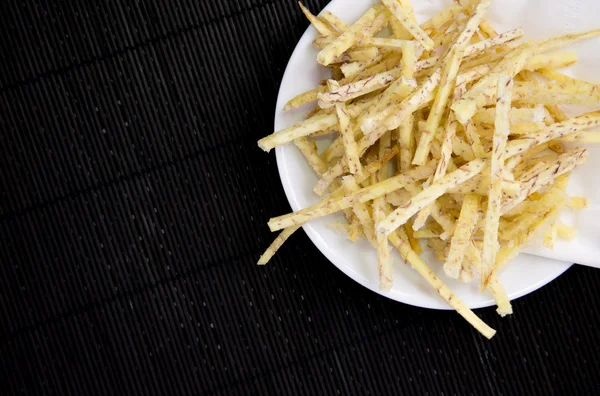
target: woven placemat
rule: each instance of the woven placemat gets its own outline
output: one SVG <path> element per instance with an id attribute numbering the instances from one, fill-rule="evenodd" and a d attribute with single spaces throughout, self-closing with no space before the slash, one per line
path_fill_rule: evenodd
<path id="1" fill-rule="evenodd" d="M 483 339 L 455 313 L 419 309 L 387 300 L 357 285 L 328 262 L 302 233 L 296 234 L 267 267 L 257 268 L 254 263 L 272 238 L 265 220 L 289 210 L 276 170 L 274 155 L 258 150 L 255 141 L 271 132 L 277 89 L 289 56 L 307 24 L 293 0 L 79 1 L 3 1 L 0 8 L 0 393 L 5 394 L 457 394 L 567 394 L 599 391 L 599 272 L 577 266 L 546 287 L 514 303 L 515 315 L 501 320 L 491 307 L 476 312 L 500 332 L 491 342 Z M 324 0 L 305 1 L 316 12 L 326 4 Z"/>

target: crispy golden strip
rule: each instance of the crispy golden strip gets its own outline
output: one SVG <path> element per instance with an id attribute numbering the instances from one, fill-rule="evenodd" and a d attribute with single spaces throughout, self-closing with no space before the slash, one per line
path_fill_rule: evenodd
<path id="1" fill-rule="evenodd" d="M 524 158 L 518 165 L 513 168 L 511 167 L 513 166 L 512 159 L 507 162 L 507 169 L 510 165 L 513 174 L 518 178 L 522 180 L 532 176 L 532 175 L 541 170 L 551 161 L 556 160 L 556 155 L 546 155 L 544 156 L 540 156 L 533 158 Z"/>
<path id="2" fill-rule="evenodd" d="M 459 274 L 458 279 L 462 282 L 466 283 L 470 283 L 473 280 L 474 276 L 474 267 L 469 260 L 465 259 L 462 264 Z"/>
<path id="3" fill-rule="evenodd" d="M 410 34 L 427 50 L 431 50 L 433 47 L 433 42 L 426 32 L 421 28 L 410 14 L 397 0 L 382 0 L 382 2 L 388 9 L 399 21 Z"/>
<path id="4" fill-rule="evenodd" d="M 389 86 L 389 88 L 382 93 L 377 104 L 376 104 L 359 116 L 357 123 L 364 133 L 369 133 L 381 126 L 384 120 L 400 107 L 402 101 L 406 99 L 413 92 L 417 86 L 416 80 L 412 79 L 408 79 L 402 76 Z"/>
<path id="5" fill-rule="evenodd" d="M 446 261 L 448 252 L 448 243 L 443 240 L 439 239 L 429 239 L 427 242 L 429 247 L 433 250 L 435 254 L 437 259 L 442 262 Z"/>
<path id="6" fill-rule="evenodd" d="M 402 40 L 412 40 L 413 38 L 411 34 L 407 32 L 407 31 L 398 20 L 395 16 L 393 16 L 388 10 L 387 14 L 387 18 L 392 32 L 391 38 Z"/>
<path id="7" fill-rule="evenodd" d="M 362 231 L 361 225 L 357 217 L 353 214 L 353 217 L 350 226 L 348 238 L 353 242 L 357 241 L 359 237 L 364 236 L 364 234 Z"/>
<path id="8" fill-rule="evenodd" d="M 393 69 L 393 70 L 381 73 L 363 80 L 357 81 L 340 87 L 329 92 L 321 93 L 318 94 L 318 103 L 321 108 L 329 108 L 334 106 L 338 103 L 342 103 L 367 94 L 380 89 L 387 87 L 400 77 L 401 73 L 401 69 Z"/>
<path id="9" fill-rule="evenodd" d="M 350 239 L 350 224 L 334 223 L 330 224 L 329 223 L 326 227 L 334 231 L 338 234 L 347 238 Z"/>
<path id="10" fill-rule="evenodd" d="M 583 143 L 596 144 L 600 143 L 600 132 L 578 132 L 578 133 L 570 135 L 566 137 L 559 140 L 561 142 L 574 142 Z"/>
<path id="11" fill-rule="evenodd" d="M 600 86 L 571 78 L 561 74 L 552 70 L 546 70 L 542 69 L 538 74 L 542 75 L 550 80 L 546 83 L 540 83 L 540 86 L 545 89 L 555 92 L 564 92 L 588 96 L 598 101 L 600 100 Z M 549 79 L 550 75 L 555 79 Z"/>
<path id="12" fill-rule="evenodd" d="M 549 149 L 554 152 L 558 154 L 562 154 L 566 151 L 565 150 L 562 144 L 558 141 L 552 141 L 554 142 L 549 142 Z"/>
<path id="13" fill-rule="evenodd" d="M 550 68 L 540 68 L 536 73 L 549 80 L 555 81 L 563 86 L 569 87 L 575 92 L 582 93 L 586 93 L 592 96 L 596 97 L 600 96 L 600 85 L 594 84 L 581 80 L 573 78 L 558 72 Z"/>
<path id="14" fill-rule="evenodd" d="M 332 91 L 340 88 L 340 84 L 339 81 L 332 79 L 327 79 L 326 82 L 326 86 L 327 84 L 328 91 Z"/>
<path id="15" fill-rule="evenodd" d="M 574 228 L 566 225 L 559 221 L 556 222 L 557 226 L 557 234 L 561 239 L 568 240 L 573 240 L 577 235 L 577 230 Z"/>
<path id="16" fill-rule="evenodd" d="M 406 45 L 410 44 L 414 45 L 414 41 L 408 40 L 404 40 L 388 38 L 370 38 L 363 43 L 367 45 L 371 45 L 375 47 L 384 48 L 389 48 L 393 49 L 402 50 Z"/>
<path id="17" fill-rule="evenodd" d="M 485 50 L 503 45 L 519 37 L 518 35 L 523 32 L 519 29 L 514 29 L 516 30 L 506 32 L 503 34 L 479 43 L 473 44 L 466 46 L 463 57 L 466 59 L 470 59 L 482 54 Z M 466 69 L 471 69 L 472 67 L 481 66 L 500 59 L 506 55 L 499 53 L 490 55 L 488 57 L 480 59 L 479 58 L 465 64 Z M 437 55 L 430 58 L 419 61 L 417 65 L 417 71 L 423 72 L 439 63 L 442 58 L 442 55 Z"/>
<path id="18" fill-rule="evenodd" d="M 432 175 L 435 170 L 435 161 L 430 161 L 429 163 L 419 167 L 414 168 L 403 174 L 399 174 L 378 183 L 362 189 L 358 197 L 360 202 L 366 202 L 368 201 L 400 189 L 407 186 L 412 185 L 413 182 L 425 179 Z"/>
<path id="19" fill-rule="evenodd" d="M 475 156 L 477 157 L 481 157 L 485 155 L 485 150 L 481 142 L 480 136 L 476 126 L 472 121 L 468 121 L 464 124 L 465 136 L 472 149 Z"/>
<path id="20" fill-rule="evenodd" d="M 414 10 L 412 5 L 411 0 L 397 0 L 401 5 L 409 16 L 414 20 L 416 20 L 415 13 L 414 15 Z"/>
<path id="21" fill-rule="evenodd" d="M 257 265 L 266 265 L 270 260 L 274 256 L 278 250 L 290 236 L 300 228 L 300 226 L 294 226 L 285 229 L 280 233 L 265 252 L 261 256 L 258 261 Z"/>
<path id="22" fill-rule="evenodd" d="M 299 107 L 305 104 L 313 102 L 318 100 L 318 94 L 320 93 L 327 92 L 327 87 L 323 85 L 300 94 L 293 98 L 284 106 L 284 110 L 288 110 Z"/>
<path id="23" fill-rule="evenodd" d="M 426 31 L 431 30 L 438 29 L 449 21 L 454 19 L 457 16 L 463 11 L 463 7 L 459 5 L 453 5 L 447 8 L 446 8 L 431 18 L 422 25 L 422 29 Z"/>
<path id="24" fill-rule="evenodd" d="M 378 14 L 374 8 L 371 8 L 355 23 L 330 44 L 322 50 L 321 50 L 317 56 L 318 63 L 326 66 L 333 62 L 338 57 L 351 47 L 357 40 L 360 32 L 362 31 L 363 27 L 374 20 Z"/>
<path id="25" fill-rule="evenodd" d="M 532 46 L 536 54 L 538 54 L 550 51 L 569 46 L 578 42 L 581 41 L 596 37 L 600 35 L 600 29 L 579 33 L 563 35 L 540 41 L 536 43 Z"/>
<path id="26" fill-rule="evenodd" d="M 498 307 L 497 312 L 503 317 L 513 313 L 512 307 L 508 296 L 504 288 L 495 274 L 492 274 L 489 278 L 487 288 L 491 293 Z M 481 257 L 481 251 L 471 242 L 466 251 L 467 258 L 474 266 L 480 274 L 482 270 Z"/>
<path id="27" fill-rule="evenodd" d="M 572 134 L 586 130 L 600 125 L 600 111 L 595 111 L 576 117 L 570 119 L 563 122 L 556 123 L 534 134 L 531 134 L 518 139 L 512 140 L 507 146 L 507 150 L 506 157 L 509 158 L 524 152 L 534 147 L 550 141 L 562 138 Z"/>
<path id="28" fill-rule="evenodd" d="M 357 45 L 364 45 L 364 42 L 376 34 L 387 25 L 388 19 L 385 13 L 385 9 L 380 5 L 376 5 L 374 8 L 377 10 L 378 14 L 372 21 L 364 26 L 359 33 L 358 38 Z"/>
<path id="29" fill-rule="evenodd" d="M 554 69 L 567 67 L 574 64 L 578 61 L 577 53 L 570 51 L 572 52 L 566 52 L 546 54 L 542 54 L 536 55 L 529 59 L 524 68 L 524 70 L 532 71 L 544 68 L 549 68 Z"/>
<path id="30" fill-rule="evenodd" d="M 451 241 L 448 257 L 444 265 L 444 271 L 450 278 L 458 279 L 459 275 L 465 256 L 466 249 L 471 244 L 471 237 L 479 218 L 480 196 L 473 194 L 466 194 L 458 221 Z"/>
<path id="31" fill-rule="evenodd" d="M 487 166 L 488 161 L 484 159 L 477 159 L 466 164 L 455 171 L 445 176 L 436 183 L 421 192 L 405 205 L 398 208 L 383 221 L 377 224 L 377 231 L 386 235 L 390 234 L 403 224 L 412 216 L 424 207 L 432 203 L 451 188 L 455 186 L 463 183 L 482 171 Z"/>
<path id="32" fill-rule="evenodd" d="M 534 123 L 539 124 L 544 122 L 546 114 L 546 112 L 543 106 L 537 106 L 533 108 L 512 108 L 510 112 L 510 124 L 527 123 Z M 496 112 L 495 108 L 488 108 L 486 109 L 480 109 L 473 117 L 473 121 L 477 123 L 493 124 L 495 121 Z"/>
<path id="33" fill-rule="evenodd" d="M 356 81 L 378 73 L 379 71 L 372 73 L 371 70 L 379 66 L 384 66 L 388 65 L 387 59 L 391 59 L 394 55 L 388 51 L 384 51 L 374 47 L 359 47 L 357 46 L 365 42 L 376 32 L 382 28 L 385 20 L 384 14 L 379 14 L 372 23 L 366 26 L 358 36 L 357 44 L 356 50 L 349 50 L 338 58 L 334 59 L 333 63 L 347 62 L 352 61 L 351 63 L 345 63 L 340 66 L 340 70 L 345 74 L 344 84 L 350 82 Z M 368 75 L 362 76 L 366 73 Z"/>
<path id="34" fill-rule="evenodd" d="M 510 117 L 511 101 L 513 82 L 512 78 L 507 76 L 501 76 L 497 83 L 497 92 L 496 115 L 495 130 L 493 140 L 492 158 L 490 164 L 490 172 L 491 184 L 485 221 L 481 277 L 483 285 L 487 284 L 489 275 L 493 270 L 496 256 L 499 248 L 498 237 L 498 231 L 501 212 L 503 171 L 507 141 L 510 133 Z"/>
<path id="35" fill-rule="evenodd" d="M 310 135 L 310 136 L 315 138 L 318 137 L 325 137 L 323 136 L 329 137 L 338 136 L 338 132 L 337 131 L 338 127 L 334 126 L 326 130 L 318 131 Z"/>
<path id="36" fill-rule="evenodd" d="M 530 105 L 539 105 L 537 104 L 548 105 L 565 104 L 580 105 L 592 107 L 597 107 L 600 103 L 600 98 L 591 97 L 588 95 L 569 92 L 565 90 L 557 90 L 557 88 L 546 85 L 542 87 L 537 88 L 525 86 L 516 87 L 515 92 L 514 104 L 517 106 Z"/>
<path id="37" fill-rule="evenodd" d="M 350 50 L 340 57 L 346 62 L 363 61 L 371 62 L 373 59 L 377 59 L 380 54 L 378 49 L 374 47 L 368 47 L 359 49 Z"/>
<path id="38" fill-rule="evenodd" d="M 422 239 L 439 239 L 440 235 L 439 233 L 434 231 L 435 230 L 427 229 L 423 229 L 421 230 L 415 231 L 414 234 L 415 238 Z"/>
<path id="39" fill-rule="evenodd" d="M 345 151 L 345 157 L 347 161 L 348 167 L 351 174 L 356 174 L 360 173 L 362 169 L 356 142 L 354 138 L 354 134 L 352 125 L 344 103 L 336 104 L 336 111 L 340 125 L 340 133 Z"/>
<path id="40" fill-rule="evenodd" d="M 293 126 L 274 133 L 258 141 L 259 147 L 268 152 L 276 146 L 286 144 L 295 140 L 301 137 L 308 136 L 320 131 L 326 131 L 338 124 L 337 115 L 334 113 L 322 112 Z M 348 113 L 351 118 L 355 117 L 375 102 L 376 98 L 366 100 L 358 101 L 347 107 Z"/>
<path id="41" fill-rule="evenodd" d="M 524 35 L 524 31 L 520 28 L 516 28 L 502 33 L 486 40 L 470 45 L 465 52 L 465 58 L 471 58 L 476 55 L 482 53 L 487 50 L 517 39 Z"/>
<path id="42" fill-rule="evenodd" d="M 429 217 L 431 213 L 431 205 L 425 207 L 419 211 L 414 219 L 413 224 L 413 230 L 416 231 L 423 228 Z M 427 181 L 423 183 L 423 188 L 425 189 L 429 187 L 432 183 L 434 178 L 433 174 Z"/>
<path id="43" fill-rule="evenodd" d="M 393 37 L 404 40 L 412 40 L 413 38 L 412 36 L 394 15 L 388 10 L 387 12 L 388 16 L 388 21 L 393 33 Z M 409 1 L 405 0 L 398 0 L 402 6 L 406 11 L 411 18 L 415 19 L 414 12 L 412 6 Z"/>
<path id="44" fill-rule="evenodd" d="M 500 47 L 494 51 L 488 52 L 482 54 L 478 54 L 471 59 L 465 60 L 461 68 L 460 72 L 463 73 L 474 68 L 486 65 L 490 66 L 491 70 L 498 65 L 499 62 L 504 58 L 512 51 L 514 51 L 512 44 L 508 44 Z M 511 45 L 511 50 L 504 48 L 509 45 Z"/>
<path id="45" fill-rule="evenodd" d="M 353 82 L 366 79 L 377 74 L 397 68 L 400 61 L 401 55 L 396 53 L 386 54 L 381 54 L 380 52 L 381 59 L 378 63 L 374 63 L 370 65 L 363 70 L 359 72 L 351 77 L 340 80 L 340 84 L 343 85 Z"/>
<path id="46" fill-rule="evenodd" d="M 477 5 L 474 12 L 466 23 L 464 28 L 454 44 L 455 47 L 461 49 L 465 49 L 468 45 L 477 29 L 483 19 L 484 15 L 487 11 L 493 0 L 480 0 Z M 481 46 L 474 43 L 475 47 L 472 51 L 476 52 L 478 51 L 482 51 L 495 45 L 488 43 L 489 46 Z"/>
<path id="47" fill-rule="evenodd" d="M 453 139 L 452 149 L 454 154 L 460 157 L 465 161 L 471 161 L 476 158 L 471 147 L 467 142 L 463 140 L 460 136 L 456 135 Z"/>
<path id="48" fill-rule="evenodd" d="M 497 256 L 494 270 L 491 275 L 492 276 L 505 268 L 508 263 L 518 255 L 520 251 L 524 249 L 537 234 L 539 231 L 544 229 L 556 220 L 562 210 L 566 204 L 567 200 L 565 197 L 565 200 L 557 205 L 549 212 L 543 216 L 538 216 L 534 217 L 532 223 L 523 234 L 519 235 L 512 245 L 504 246 L 499 251 Z"/>
<path id="49" fill-rule="evenodd" d="M 314 48 L 321 50 L 328 46 L 330 44 L 334 41 L 335 41 L 338 36 L 334 35 L 330 35 L 332 36 L 318 36 L 318 37 L 314 39 L 312 43 Z"/>
<path id="50" fill-rule="evenodd" d="M 559 183 L 560 177 L 559 177 L 553 188 L 539 199 L 533 194 L 509 211 L 502 215 L 506 218 L 512 218 L 511 226 L 503 230 L 503 239 L 513 239 L 520 229 L 521 231 L 523 226 L 521 223 L 526 223 L 523 219 L 533 216 L 534 217 L 539 216 L 551 210 L 556 204 L 556 202 L 561 200 L 567 195 L 562 189 L 557 187 Z"/>
<path id="51" fill-rule="evenodd" d="M 438 238 L 445 245 L 444 262 L 447 257 L 450 245 L 450 240 L 454 233 L 460 209 L 446 207 L 442 208 L 442 206 L 447 204 L 449 197 L 447 196 L 443 196 L 430 205 L 431 211 L 431 217 L 436 221 L 431 221 L 425 224 L 424 229 L 428 229 L 432 230 L 439 235 Z"/>
<path id="52" fill-rule="evenodd" d="M 587 157 L 587 150 L 583 148 L 577 148 L 559 156 L 552 162 L 544 165 L 543 167 L 527 177 L 527 179 L 521 180 L 521 189 L 517 195 L 513 198 L 503 200 L 501 213 L 504 214 L 510 211 L 515 207 L 522 202 L 529 196 L 550 183 L 560 176 L 570 171 L 575 167 L 584 162 Z"/>
<path id="53" fill-rule="evenodd" d="M 557 105 L 546 105 L 544 106 L 549 113 L 549 122 L 555 121 L 556 122 L 562 122 L 567 121 L 568 117 L 561 108 Z"/>
<path id="54" fill-rule="evenodd" d="M 379 284 L 379 288 L 382 290 L 389 290 L 392 288 L 393 280 L 392 264 L 391 249 L 387 237 L 378 233 L 377 232 L 376 238 L 378 262 Z M 375 223 L 385 218 L 385 197 L 380 197 L 375 199 L 372 206 L 373 212 L 373 219 Z M 372 231 L 374 233 L 374 227 Z"/>
<path id="55" fill-rule="evenodd" d="M 415 237 L 412 225 L 410 221 L 404 225 L 404 229 L 407 235 L 411 247 L 416 254 L 422 254 L 423 252 L 422 248 L 418 239 Z"/>
<path id="56" fill-rule="evenodd" d="M 456 89 L 460 86 L 465 85 L 474 81 L 478 80 L 484 76 L 492 70 L 492 66 L 488 64 L 476 66 L 458 75 L 456 81 Z"/>
<path id="57" fill-rule="evenodd" d="M 345 78 L 350 78 L 356 75 L 364 70 L 370 66 L 370 65 L 378 63 L 381 59 L 381 55 L 379 55 L 371 61 L 356 61 L 348 63 L 345 63 L 340 66 L 340 69 L 343 74 Z"/>
<path id="58" fill-rule="evenodd" d="M 318 156 L 316 143 L 309 141 L 305 136 L 294 141 L 294 143 L 302 153 L 309 163 L 317 175 L 320 175 L 327 171 L 328 167 L 325 161 L 324 161 Z"/>
<path id="59" fill-rule="evenodd" d="M 374 227 L 374 223 L 365 204 L 357 201 L 354 201 L 351 206 L 354 213 L 362 226 L 364 234 L 374 247 L 377 247 L 377 242 L 375 238 Z M 353 176 L 346 176 L 342 178 L 342 185 L 346 193 L 351 196 L 356 194 L 359 190 L 358 184 Z"/>
<path id="60" fill-rule="evenodd" d="M 439 84 L 441 80 L 441 70 L 437 70 L 416 90 L 407 98 L 401 103 L 397 111 L 385 121 L 385 126 L 388 130 L 392 130 L 398 127 L 414 112 L 433 100 L 433 93 L 435 89 Z M 378 138 L 373 141 L 372 137 L 373 144 Z M 364 137 L 367 138 L 369 135 Z"/>
<path id="61" fill-rule="evenodd" d="M 544 128 L 545 124 L 537 123 L 519 123 L 517 124 L 512 124 L 510 133 L 514 136 L 517 135 L 525 135 L 534 134 L 538 132 Z"/>
<path id="62" fill-rule="evenodd" d="M 337 178 L 343 175 L 347 166 L 347 161 L 345 157 L 342 157 L 339 161 L 329 168 L 327 172 L 324 174 L 322 176 L 314 187 L 313 192 L 319 196 L 321 196 L 325 193 L 332 182 Z"/>
<path id="63" fill-rule="evenodd" d="M 327 10 L 325 10 L 318 16 L 327 22 L 332 26 L 334 27 L 341 33 L 349 29 L 351 25 L 341 20 L 341 19 L 331 12 Z"/>
<path id="64" fill-rule="evenodd" d="M 413 134 L 414 124 L 414 116 L 411 114 L 406 121 L 398 127 L 399 142 L 400 148 L 400 154 L 398 157 L 398 167 L 402 173 L 409 170 L 411 166 L 413 150 L 414 150 L 414 138 Z M 416 54 L 416 50 L 414 42 L 409 42 L 412 44 L 407 44 L 402 50 L 402 77 L 408 80 L 412 80 L 414 76 L 417 58 Z"/>
<path id="65" fill-rule="evenodd" d="M 392 136 L 391 131 L 382 136 L 379 142 L 379 158 L 383 157 L 389 151 L 391 147 Z M 377 174 L 373 176 L 377 178 L 373 181 L 376 182 L 383 181 L 389 177 L 389 168 L 381 168 Z"/>
<path id="66" fill-rule="evenodd" d="M 409 244 L 404 241 L 393 232 L 389 237 L 390 241 L 399 251 L 406 261 L 410 263 L 413 268 L 436 290 L 439 295 L 476 329 L 484 336 L 489 339 L 495 335 L 495 331 L 486 324 L 478 317 L 456 296 L 452 292 L 433 272 L 417 254 L 411 249 Z"/>
<path id="67" fill-rule="evenodd" d="M 518 174 L 519 179 L 526 180 L 533 176 L 538 172 L 542 170 L 551 162 L 557 160 L 557 155 L 550 155 L 540 156 L 533 158 L 528 159 L 524 161 L 522 167 L 515 168 L 515 174 Z"/>
<path id="68" fill-rule="evenodd" d="M 480 26 L 480 30 L 483 37 L 486 38 L 492 38 L 498 35 L 498 34 L 491 24 L 486 20 L 483 20 Z"/>
<path id="69" fill-rule="evenodd" d="M 335 160 L 341 158 L 344 154 L 344 148 L 341 136 L 338 136 L 325 150 L 321 155 L 324 160 L 328 163 L 330 163 Z M 355 134 L 355 138 L 361 133 L 359 128 L 353 128 Z"/>
<path id="70" fill-rule="evenodd" d="M 554 222 L 548 229 L 544 234 L 543 239 L 543 246 L 549 249 L 554 249 L 554 244 L 557 237 L 558 226 L 558 222 Z"/>
<path id="71" fill-rule="evenodd" d="M 330 29 L 329 26 L 314 15 L 300 2 L 297 3 L 306 17 L 321 35 L 327 36 L 336 34 L 336 32 Z"/>
<path id="72" fill-rule="evenodd" d="M 398 158 L 399 160 L 398 165 L 400 172 L 405 172 L 409 170 L 411 166 L 412 160 L 412 155 L 414 147 L 414 137 L 413 133 L 414 127 L 414 115 L 411 114 L 404 123 L 401 124 L 398 129 L 400 149 L 400 154 Z"/>
<path id="73" fill-rule="evenodd" d="M 267 152 L 276 146 L 288 143 L 301 137 L 307 136 L 319 131 L 326 130 L 337 124 L 337 116 L 334 114 L 324 114 L 318 114 L 291 127 L 280 131 L 259 140 L 258 144 L 260 148 Z"/>
<path id="74" fill-rule="evenodd" d="M 417 78 L 421 78 L 429 76 L 432 68 L 439 65 L 442 58 L 438 54 L 433 56 L 420 60 L 416 63 L 415 68 L 417 73 L 416 76 Z"/>
<path id="75" fill-rule="evenodd" d="M 566 173 L 555 179 L 557 180 L 555 182 L 554 188 L 558 189 L 562 191 L 566 191 L 568 187 L 571 177 L 571 173 Z"/>
<path id="76" fill-rule="evenodd" d="M 434 49 L 429 53 L 434 56 L 436 50 L 440 48 L 449 46 L 453 42 L 455 41 L 458 36 L 459 32 L 457 31 L 452 31 L 448 32 L 448 30 L 453 24 L 452 20 L 448 22 L 448 23 L 440 28 L 440 30 L 434 31 L 431 35 L 431 37 L 434 42 Z"/>
<path id="77" fill-rule="evenodd" d="M 449 190 L 449 193 L 454 194 L 468 194 L 472 193 L 485 196 L 489 195 L 490 179 L 489 172 L 483 172 L 483 173 L 474 177 L 470 180 Z M 507 197 L 513 196 L 521 189 L 521 185 L 519 182 L 503 180 L 503 191 Z"/>
<path id="78" fill-rule="evenodd" d="M 558 205 L 562 205 L 563 202 L 568 202 L 568 197 L 566 193 L 555 186 L 546 193 L 542 195 L 540 199 L 534 200 L 532 196 L 517 207 L 507 213 L 506 218 L 509 214 L 521 212 L 510 222 L 504 225 L 501 235 L 501 240 L 513 241 L 517 240 L 521 234 L 525 233 L 526 231 L 536 220 L 555 208 Z"/>
<path id="79" fill-rule="evenodd" d="M 386 201 L 395 207 L 400 206 L 407 202 L 412 196 L 405 188 L 402 188 L 386 195 Z"/>
<path id="80" fill-rule="evenodd" d="M 571 197 L 569 204 L 569 207 L 575 209 L 579 210 L 587 208 L 589 205 L 589 201 L 587 198 L 583 197 Z"/>
<path id="81" fill-rule="evenodd" d="M 446 174 L 449 165 L 452 159 L 451 154 L 452 156 L 453 143 L 458 127 L 458 123 L 453 112 L 452 111 L 448 117 L 446 125 L 444 129 L 444 134 L 441 149 L 440 157 L 434 178 L 434 182 L 438 180 Z"/>
<path id="82" fill-rule="evenodd" d="M 325 111 L 317 106 L 316 106 L 304 116 L 304 119 L 308 119 L 318 114 L 324 114 L 329 111 Z M 329 130 L 319 131 L 312 135 L 318 134 L 331 133 L 334 131 L 330 131 L 331 128 L 327 129 Z"/>

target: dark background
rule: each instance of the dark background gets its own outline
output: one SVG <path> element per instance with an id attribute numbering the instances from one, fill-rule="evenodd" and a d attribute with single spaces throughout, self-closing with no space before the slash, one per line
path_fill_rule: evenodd
<path id="1" fill-rule="evenodd" d="M 256 268 L 255 261 L 273 237 L 266 225 L 267 218 L 290 210 L 278 177 L 274 155 L 261 152 L 254 142 L 271 131 L 277 91 L 286 63 L 307 24 L 293 0 L 81 1 L 4 1 L 0 7 L 0 393 L 6 394 L 135 394 L 284 394 L 557 394 L 599 392 L 599 271 L 576 266 L 550 285 L 514 303 L 515 315 L 501 320 L 492 308 L 476 311 L 500 333 L 487 342 L 455 313 L 424 310 L 389 301 L 355 284 L 325 259 L 303 233 L 296 234 L 267 267 Z M 307 5 L 316 13 L 327 1 L 307 0 Z"/>

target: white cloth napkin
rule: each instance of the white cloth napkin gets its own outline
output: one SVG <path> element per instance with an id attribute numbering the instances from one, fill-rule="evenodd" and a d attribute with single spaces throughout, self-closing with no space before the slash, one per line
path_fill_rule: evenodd
<path id="1" fill-rule="evenodd" d="M 543 39 L 562 34 L 579 32 L 600 28 L 600 0 L 495 0 L 486 17 L 499 32 L 521 26 L 526 34 L 525 39 Z M 564 223 L 574 226 L 578 231 L 578 236 L 572 241 L 557 241 L 554 250 L 542 247 L 540 242 L 526 251 L 535 255 L 592 266 L 600 268 L 600 145 L 596 146 L 588 145 L 589 155 L 587 162 L 573 173 L 568 192 L 572 195 L 588 197 L 590 205 L 588 209 L 577 211 L 568 210 L 561 216 Z M 563 70 L 566 74 L 600 84 L 600 37 L 571 46 L 561 51 L 574 51 L 578 54 L 579 62 L 571 68 Z M 413 3 L 418 20 L 422 21 L 451 4 L 451 0 L 420 0 Z M 569 115 L 576 115 L 593 109 L 564 107 Z"/>

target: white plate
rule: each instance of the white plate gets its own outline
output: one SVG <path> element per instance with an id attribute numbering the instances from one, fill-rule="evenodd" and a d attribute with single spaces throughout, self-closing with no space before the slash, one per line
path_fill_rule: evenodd
<path id="1" fill-rule="evenodd" d="M 353 243 L 329 229 L 326 225 L 340 221 L 342 217 L 334 215 L 309 223 L 303 227 L 308 236 L 322 253 L 343 272 L 362 285 L 391 299 L 416 306 L 437 309 L 450 309 L 428 284 L 395 253 L 394 260 L 394 287 L 387 293 L 378 289 L 377 259 L 375 250 L 366 242 Z M 280 87 L 275 118 L 275 130 L 280 130 L 299 122 L 310 107 L 284 112 L 283 107 L 288 100 L 298 94 L 313 88 L 322 80 L 328 77 L 328 70 L 315 64 L 317 51 L 311 46 L 316 33 L 310 26 L 299 42 L 289 62 Z M 570 267 L 571 263 L 523 254 L 513 261 L 510 267 L 501 275 L 501 279 L 511 299 L 525 295 L 543 286 L 560 275 Z M 301 154 L 292 144 L 276 148 L 277 162 L 284 190 L 293 210 L 299 210 L 316 203 L 320 199 L 311 191 L 318 179 Z M 422 256 L 438 276 L 472 309 L 494 305 L 493 299 L 486 293 L 481 295 L 476 284 L 464 284 L 450 279 L 444 274 L 440 262 L 427 252 Z M 370 0 L 334 0 L 326 8 L 348 22 L 356 21 L 374 2 Z M 504 8 L 505 2 L 497 1 L 489 16 L 497 30 L 506 30 L 518 26 L 523 17 L 517 18 L 520 11 L 514 7 Z M 417 18 L 421 22 L 452 2 L 439 0 L 413 1 Z M 511 0 L 510 3 L 518 4 L 517 0 Z M 517 23 L 506 23 L 515 19 Z M 539 16 L 531 18 L 537 20 Z"/>

